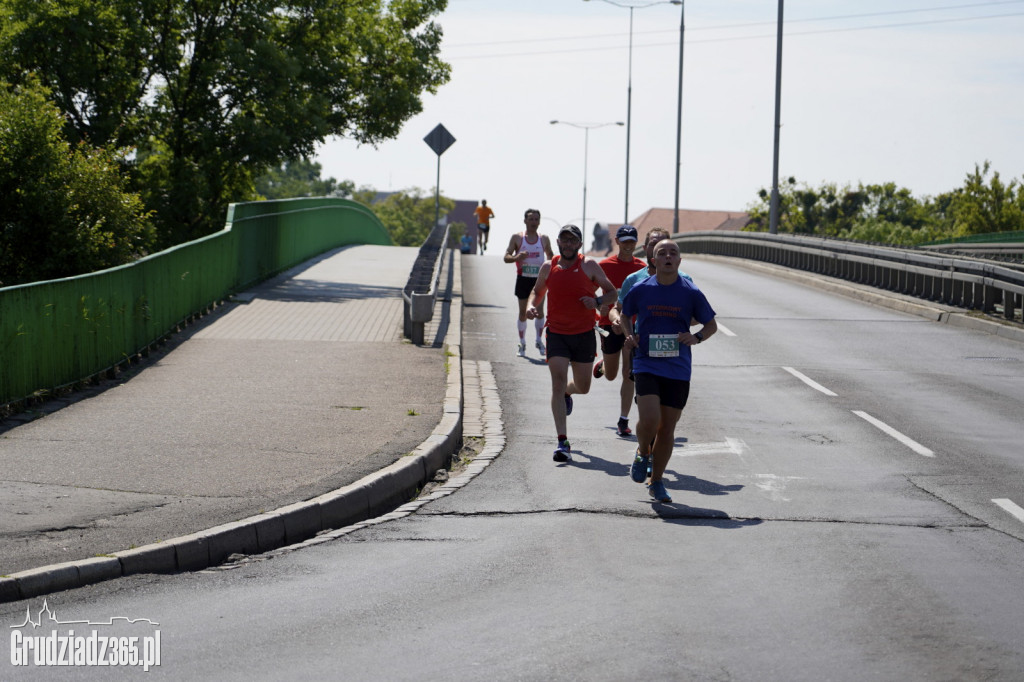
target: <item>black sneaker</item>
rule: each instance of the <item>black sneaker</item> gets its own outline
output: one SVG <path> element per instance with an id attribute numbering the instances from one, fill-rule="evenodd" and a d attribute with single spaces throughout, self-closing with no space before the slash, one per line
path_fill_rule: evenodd
<path id="1" fill-rule="evenodd" d="M 619 418 L 616 430 L 617 435 L 621 437 L 627 437 L 632 435 L 632 432 L 628 425 L 628 419 Z"/>
<path id="2" fill-rule="evenodd" d="M 565 397 L 566 415 L 568 416 L 572 414 L 573 408 L 573 400 L 570 394 L 565 394 L 564 399 Z"/>

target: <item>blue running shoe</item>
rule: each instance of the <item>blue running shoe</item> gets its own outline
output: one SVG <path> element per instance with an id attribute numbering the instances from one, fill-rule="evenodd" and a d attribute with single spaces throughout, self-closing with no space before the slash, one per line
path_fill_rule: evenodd
<path id="1" fill-rule="evenodd" d="M 570 443 L 566 440 L 560 440 L 553 454 L 553 461 L 562 463 L 571 461 Z"/>
<path id="2" fill-rule="evenodd" d="M 573 400 L 570 394 L 565 394 L 565 398 L 566 414 L 567 416 L 572 414 L 573 408 Z"/>
<path id="3" fill-rule="evenodd" d="M 641 455 L 638 448 L 636 452 L 635 458 L 630 468 L 630 475 L 632 480 L 637 483 L 643 483 L 649 475 L 650 460 L 650 456 Z"/>
<path id="4" fill-rule="evenodd" d="M 663 482 L 659 480 L 660 481 L 652 482 L 648 489 L 650 496 L 659 502 L 666 503 L 672 503 L 672 498 L 668 493 Z"/>

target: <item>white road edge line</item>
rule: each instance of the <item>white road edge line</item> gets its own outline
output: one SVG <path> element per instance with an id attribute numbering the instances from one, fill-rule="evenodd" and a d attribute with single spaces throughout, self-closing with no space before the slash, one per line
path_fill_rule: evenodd
<path id="1" fill-rule="evenodd" d="M 718 323 L 718 330 L 726 335 L 731 337 L 735 337 L 737 335 L 720 323 Z"/>
<path id="2" fill-rule="evenodd" d="M 791 367 L 784 366 L 783 369 L 791 374 L 812 388 L 828 396 L 837 397 L 837 394 L 828 389 Z"/>
<path id="3" fill-rule="evenodd" d="M 853 413 L 870 423 L 910 448 L 922 456 L 931 457 L 935 456 L 933 451 L 920 444 L 881 421 L 862 411 L 858 411 L 854 410 Z"/>
<path id="4" fill-rule="evenodd" d="M 1024 523 L 1024 509 L 1017 505 L 1009 499 L 1000 498 L 990 500 L 1020 521 Z"/>

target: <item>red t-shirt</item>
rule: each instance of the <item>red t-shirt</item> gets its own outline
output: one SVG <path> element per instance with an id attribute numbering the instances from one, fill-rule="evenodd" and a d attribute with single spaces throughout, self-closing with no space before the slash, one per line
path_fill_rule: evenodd
<path id="1" fill-rule="evenodd" d="M 593 330 L 597 317 L 596 311 L 586 308 L 579 298 L 594 296 L 598 287 L 583 270 L 584 257 L 580 254 L 572 266 L 566 269 L 559 267 L 561 256 L 556 254 L 551 262 L 551 267 L 547 279 L 547 298 L 548 302 L 547 325 L 551 332 L 562 334 L 578 334 Z"/>
<path id="2" fill-rule="evenodd" d="M 621 287 L 626 277 L 640 269 L 647 267 L 647 262 L 633 256 L 632 260 L 624 261 L 620 260 L 617 254 L 606 258 L 600 261 L 599 265 L 604 271 L 610 281 L 617 289 Z M 612 321 L 605 315 L 600 315 L 599 325 L 610 325 Z"/>

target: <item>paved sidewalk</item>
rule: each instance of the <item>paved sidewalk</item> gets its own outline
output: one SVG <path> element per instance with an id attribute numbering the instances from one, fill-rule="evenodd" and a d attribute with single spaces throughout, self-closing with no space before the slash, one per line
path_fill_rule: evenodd
<path id="1" fill-rule="evenodd" d="M 354 246 L 330 252 L 241 295 L 177 335 L 144 366 L 86 397 L 73 396 L 67 405 L 29 423 L 0 422 L 0 577 L 26 572 L 0 581 L 0 601 L 45 593 L 55 586 L 80 584 L 119 573 L 200 568 L 220 561 L 229 549 L 258 551 L 303 539 L 324 528 L 361 519 L 404 500 L 411 484 L 407 455 L 431 451 L 416 470 L 421 473 L 436 465 L 439 450 L 461 436 L 459 365 L 460 291 L 458 256 L 448 259 L 457 305 L 439 301 L 423 347 L 402 340 L 402 290 L 418 251 L 411 247 Z M 448 357 L 442 342 L 451 329 L 454 356 Z M 78 562 L 55 570 L 32 570 L 67 562 Z"/>

